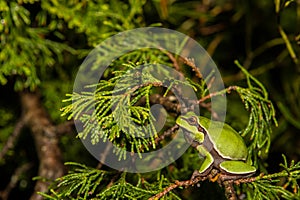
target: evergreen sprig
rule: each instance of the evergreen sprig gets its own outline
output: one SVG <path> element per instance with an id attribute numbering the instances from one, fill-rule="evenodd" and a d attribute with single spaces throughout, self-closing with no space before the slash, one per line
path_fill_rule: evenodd
<path id="1" fill-rule="evenodd" d="M 277 127 L 277 122 L 275 116 L 275 109 L 272 103 L 268 97 L 268 93 L 261 82 L 254 77 L 244 68 L 240 65 L 238 61 L 235 61 L 235 64 L 239 67 L 246 77 L 248 87 L 244 88 L 239 86 L 234 86 L 234 88 L 239 95 L 246 109 L 246 110 L 250 112 L 249 116 L 249 120 L 247 126 L 242 133 L 242 137 L 248 137 L 249 144 L 249 155 L 252 155 L 253 161 L 256 166 L 258 166 L 259 160 L 258 158 L 265 158 L 268 154 L 271 142 L 272 124 L 273 122 Z"/>
<path id="2" fill-rule="evenodd" d="M 0 82 L 3 86 L 7 83 L 9 75 L 17 77 L 15 84 L 15 90 L 21 90 L 25 88 L 29 88 L 33 91 L 40 83 L 41 77 L 46 77 L 50 67 L 64 62 L 64 52 L 68 52 L 74 55 L 85 56 L 88 51 L 83 49 L 75 50 L 67 44 L 66 37 L 65 28 L 73 29 L 80 33 L 84 33 L 87 37 L 88 41 L 90 47 L 95 47 L 106 38 L 119 32 L 142 26 L 143 22 L 142 13 L 142 8 L 146 1 L 129 0 L 128 4 L 118 1 L 111 1 L 99 0 L 87 2 L 85 1 L 67 1 L 69 2 L 57 1 L 25 0 L 17 0 L 9 1 L 1 0 L 0 5 L 0 16 L 1 20 L 0 27 L 0 35 L 1 39 L 0 48 L 0 63 L 1 67 L 0 74 Z M 30 13 L 28 9 L 22 4 L 32 4 L 40 6 L 40 11 Z M 86 26 L 90 24 L 95 24 L 92 26 Z"/>
<path id="3" fill-rule="evenodd" d="M 109 172 L 88 167 L 82 164 L 71 162 L 65 163 L 75 169 L 70 171 L 65 176 L 58 178 L 48 194 L 42 192 L 41 195 L 46 199 L 52 200 L 69 199 L 79 199 L 83 200 L 90 199 L 100 200 L 115 199 L 147 199 L 156 194 L 169 184 L 168 179 L 159 173 L 156 174 L 156 179 L 150 182 L 141 175 L 139 173 L 135 178 L 125 172 L 121 173 L 115 172 Z M 172 192 L 171 192 L 163 198 L 166 199 L 180 199 L 179 197 Z"/>
<path id="4" fill-rule="evenodd" d="M 280 165 L 283 169 L 282 171 L 277 173 L 259 176 L 255 178 L 255 181 L 247 183 L 246 186 L 245 191 L 247 191 L 247 197 L 251 199 L 265 200 L 272 199 L 299 199 L 300 195 L 299 186 L 298 182 L 300 178 L 300 162 L 295 163 L 293 160 L 289 165 L 285 156 L 282 154 L 284 162 Z"/>
<path id="5" fill-rule="evenodd" d="M 91 198 L 91 196 L 95 196 L 96 189 L 99 188 L 102 182 L 107 182 L 107 178 L 110 174 L 109 172 L 88 167 L 82 164 L 70 162 L 65 165 L 71 165 L 75 170 L 70 170 L 68 174 L 64 176 L 59 178 L 56 180 L 57 184 L 56 190 L 53 189 L 51 190 L 52 196 L 45 194 L 41 194 L 47 199 L 84 199 Z"/>
<path id="6" fill-rule="evenodd" d="M 103 40 L 119 32 L 139 27 L 143 25 L 142 8 L 146 1 L 144 0 L 129 0 L 128 4 L 124 2 L 113 0 L 111 1 L 99 0 L 93 1 L 68 1 L 67 3 L 60 1 L 41 1 L 41 5 L 44 10 L 52 15 L 57 17 L 58 21 L 53 21 L 50 25 L 51 28 L 56 28 L 61 26 L 61 20 L 67 23 L 68 28 L 76 30 L 77 32 L 86 34 L 90 46 L 95 47 Z M 47 21 L 47 14 L 43 13 L 42 17 L 43 21 Z M 93 27 L 89 25 L 93 23 Z M 61 12 L 63 10 L 66 12 Z"/>
<path id="7" fill-rule="evenodd" d="M 3 86 L 8 81 L 7 77 L 16 75 L 17 79 L 14 86 L 16 90 L 21 90 L 25 88 L 29 88 L 33 91 L 40 83 L 40 77 L 46 74 L 46 69 L 52 66 L 57 62 L 63 62 L 63 53 L 61 52 L 67 51 L 74 54 L 77 52 L 66 44 L 47 39 L 47 36 L 52 32 L 45 27 L 35 27 L 31 25 L 35 22 L 34 16 L 24 7 L 20 5 L 18 1 L 1 1 L 0 14 L 1 21 L 0 26 L 0 35 L 1 39 L 0 48 L 0 63 L 1 67 L 0 74 L 0 82 Z M 34 3 L 34 1 L 28 1 L 28 3 Z"/>
<path id="8" fill-rule="evenodd" d="M 167 94 L 171 87 L 178 84 L 183 84 L 191 86 L 190 84 L 176 79 L 169 76 L 168 71 L 156 65 L 154 69 L 149 69 L 146 64 L 140 68 L 134 64 L 125 64 L 123 71 L 115 71 L 108 80 L 102 80 L 97 84 L 86 86 L 95 92 L 74 93 L 67 96 L 71 97 L 63 101 L 71 104 L 62 108 L 62 115 L 68 115 L 68 119 L 80 120 L 83 124 L 83 128 L 82 132 L 78 133 L 79 137 L 85 139 L 90 136 L 92 144 L 97 144 L 101 138 L 104 142 L 108 140 L 118 147 L 115 153 L 119 156 L 119 159 L 126 159 L 124 150 L 138 153 L 141 158 L 141 152 L 148 151 L 150 146 L 154 149 L 156 148 L 155 138 L 159 137 L 154 123 L 155 119 L 150 110 L 151 106 L 149 102 L 150 95 L 158 88 L 161 88 L 165 81 L 169 86 L 164 93 Z M 154 70 L 160 72 L 165 78 L 160 80 L 152 74 Z M 143 98 L 145 98 L 145 104 L 139 105 Z M 145 135 L 149 136 L 148 139 Z"/>

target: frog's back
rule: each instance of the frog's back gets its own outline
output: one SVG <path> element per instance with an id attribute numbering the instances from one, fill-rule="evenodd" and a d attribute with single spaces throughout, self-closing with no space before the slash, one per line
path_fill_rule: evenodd
<path id="1" fill-rule="evenodd" d="M 201 125 L 210 133 L 208 135 L 214 146 L 214 148 L 223 158 L 227 158 L 231 160 L 245 160 L 247 157 L 247 148 L 242 137 L 230 126 L 227 124 L 215 121 L 212 121 L 204 117 L 200 116 L 200 121 Z"/>

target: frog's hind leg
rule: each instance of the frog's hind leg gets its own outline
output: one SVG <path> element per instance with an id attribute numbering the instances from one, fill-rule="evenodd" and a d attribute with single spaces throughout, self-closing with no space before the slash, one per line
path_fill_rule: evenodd
<path id="1" fill-rule="evenodd" d="M 255 173 L 256 169 L 256 168 L 242 161 L 237 161 L 231 160 L 233 161 L 222 161 L 224 162 L 220 163 L 220 167 L 221 171 L 226 172 L 224 173 L 228 175 L 226 176 L 224 176 L 223 179 L 237 179 L 242 177 L 246 177 L 250 176 Z"/>

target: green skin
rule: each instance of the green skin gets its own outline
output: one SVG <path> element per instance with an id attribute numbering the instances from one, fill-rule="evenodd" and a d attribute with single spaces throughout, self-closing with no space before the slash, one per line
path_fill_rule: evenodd
<path id="1" fill-rule="evenodd" d="M 198 175 L 205 176 L 211 171 L 213 167 L 221 171 L 223 175 L 226 175 L 226 179 L 235 179 L 250 176 L 256 172 L 256 168 L 250 165 L 245 162 L 248 154 L 247 148 L 242 138 L 232 127 L 227 124 L 215 121 L 212 121 L 202 116 L 198 117 L 195 113 L 189 112 L 184 115 L 179 116 L 176 121 L 179 126 L 187 131 L 194 136 L 194 141 L 198 143 L 197 149 L 199 153 L 204 159 L 204 160 L 198 172 Z"/>

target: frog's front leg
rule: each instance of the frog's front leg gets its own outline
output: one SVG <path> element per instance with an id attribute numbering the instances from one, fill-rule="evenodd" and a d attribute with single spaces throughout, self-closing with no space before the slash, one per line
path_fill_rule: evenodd
<path id="1" fill-rule="evenodd" d="M 204 160 L 199 170 L 199 175 L 203 176 L 207 175 L 210 171 L 212 167 L 214 162 L 214 158 L 213 157 L 207 150 L 203 145 L 199 145 L 198 147 L 197 145 L 197 149 L 200 155 L 204 157 Z"/>

